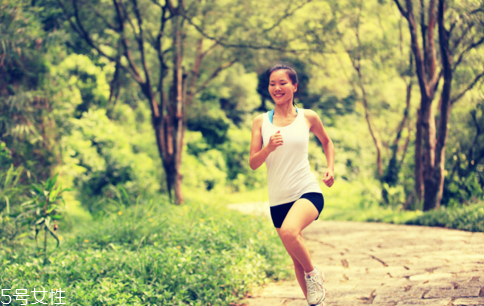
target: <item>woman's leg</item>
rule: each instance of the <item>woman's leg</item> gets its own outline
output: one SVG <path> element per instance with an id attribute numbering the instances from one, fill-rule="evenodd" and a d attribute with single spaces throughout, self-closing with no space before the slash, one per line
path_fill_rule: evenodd
<path id="1" fill-rule="evenodd" d="M 315 220 L 319 213 L 314 204 L 306 199 L 299 199 L 292 206 L 278 231 L 280 237 L 286 249 L 291 256 L 292 257 L 296 258 L 299 263 L 303 268 L 303 272 L 309 272 L 314 270 L 306 245 L 302 236 L 302 230 L 305 228 Z"/>
<path id="2" fill-rule="evenodd" d="M 307 289 L 305 281 L 304 269 L 297 259 L 292 253 L 288 253 L 293 261 L 294 265 L 295 272 L 297 280 L 303 292 L 306 299 L 307 299 Z M 277 231 L 280 236 L 279 230 L 280 232 L 280 228 L 276 228 Z M 301 233 L 301 237 L 303 238 L 302 235 Z"/>

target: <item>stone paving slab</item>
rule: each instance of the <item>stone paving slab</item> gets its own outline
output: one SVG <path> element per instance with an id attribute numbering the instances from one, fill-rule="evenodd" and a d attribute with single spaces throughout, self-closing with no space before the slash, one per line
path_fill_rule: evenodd
<path id="1" fill-rule="evenodd" d="M 472 306 L 483 306 L 484 304 L 484 298 L 468 298 L 464 299 L 457 299 L 452 302 L 454 306 L 465 306 L 463 305 Z"/>
<path id="2" fill-rule="evenodd" d="M 323 221 L 315 221 L 302 232 L 314 263 L 324 271 L 327 294 L 325 306 L 348 305 L 352 306 L 363 305 L 441 305 L 445 306 L 484 305 L 484 233 L 474 233 L 442 228 L 374 223 Z M 252 306 L 265 305 L 272 306 L 308 306 L 294 274 L 293 279 L 269 284 L 262 288 L 255 289 L 241 305 Z M 245 209 L 243 204 L 237 204 L 231 208 L 251 213 L 264 214 L 270 223 L 267 203 L 252 203 L 250 209 Z"/>

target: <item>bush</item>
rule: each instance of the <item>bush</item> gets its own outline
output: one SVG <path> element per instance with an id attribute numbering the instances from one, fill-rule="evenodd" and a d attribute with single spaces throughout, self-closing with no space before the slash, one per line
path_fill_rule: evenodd
<path id="1" fill-rule="evenodd" d="M 76 233 L 64 233 L 65 241 L 59 251 L 50 255 L 51 265 L 43 268 L 40 260 L 27 251 L 7 258 L 5 250 L 0 251 L 2 288 L 25 289 L 31 290 L 36 287 L 60 288 L 65 291 L 66 302 L 74 304 L 103 305 L 145 305 L 149 304 L 166 305 L 226 305 L 239 300 L 255 285 L 289 276 L 290 261 L 275 232 L 265 220 L 250 216 L 241 216 L 238 212 L 228 210 L 219 205 L 210 205 L 189 201 L 183 206 L 166 205 L 167 199 L 156 199 L 152 202 L 140 200 L 136 205 L 128 207 L 121 204 L 119 211 L 78 229 Z"/>
<path id="2" fill-rule="evenodd" d="M 484 203 L 480 203 L 463 207 L 448 209 L 442 206 L 440 210 L 426 212 L 421 215 L 407 221 L 406 224 L 422 225 L 429 226 L 439 226 L 475 232 L 484 232 Z"/>

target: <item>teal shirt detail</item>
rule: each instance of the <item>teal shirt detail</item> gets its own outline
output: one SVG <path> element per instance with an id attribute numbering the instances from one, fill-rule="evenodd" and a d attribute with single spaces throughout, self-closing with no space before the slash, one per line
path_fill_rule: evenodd
<path id="1" fill-rule="evenodd" d="M 272 125 L 273 121 L 274 109 L 270 111 L 268 115 L 269 115 L 269 118 Z M 298 109 L 296 106 L 296 111 L 298 114 Z"/>

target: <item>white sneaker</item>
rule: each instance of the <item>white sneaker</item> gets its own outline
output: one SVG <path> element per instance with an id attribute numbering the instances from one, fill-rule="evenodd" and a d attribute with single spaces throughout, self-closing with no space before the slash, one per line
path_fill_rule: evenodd
<path id="1" fill-rule="evenodd" d="M 325 296 L 325 290 L 323 285 L 324 281 L 324 274 L 315 267 L 317 273 L 314 275 L 309 275 L 305 273 L 305 277 L 307 288 L 307 300 L 310 306 L 315 306 L 324 305 L 323 300 L 324 302 Z"/>

